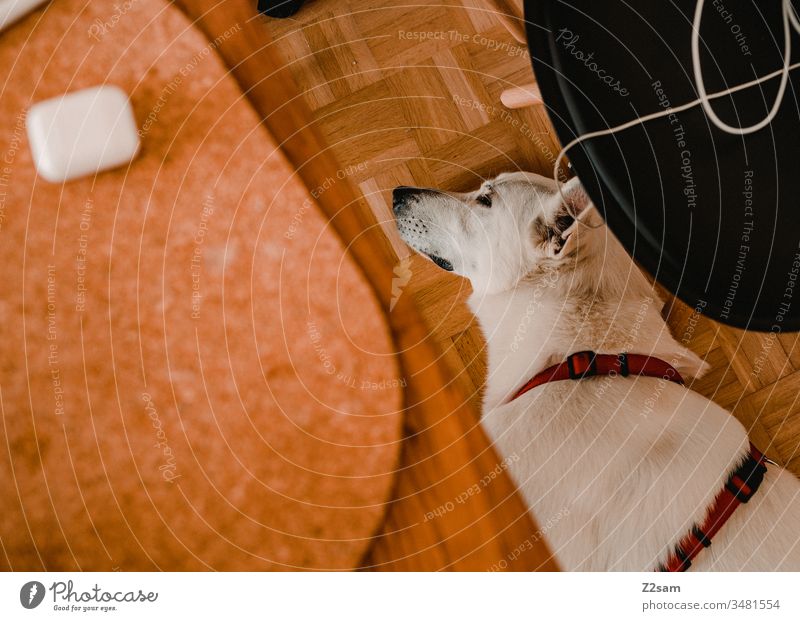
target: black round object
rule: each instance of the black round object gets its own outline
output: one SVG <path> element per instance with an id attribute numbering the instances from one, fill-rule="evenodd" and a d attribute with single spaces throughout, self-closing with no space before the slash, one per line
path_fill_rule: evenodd
<path id="1" fill-rule="evenodd" d="M 257 8 L 259 12 L 270 17 L 279 18 L 287 18 L 297 13 L 306 0 L 258 0 Z"/>
<path id="2" fill-rule="evenodd" d="M 731 135 L 714 126 L 700 106 L 604 137 L 591 139 L 573 147 L 567 154 L 588 192 L 612 230 L 636 260 L 682 300 L 715 320 L 745 328 L 776 332 L 800 329 L 800 236 L 800 111 L 797 104 L 800 68 L 791 72 L 786 93 L 776 118 L 762 130 L 746 136 Z M 527 34 L 534 70 L 551 120 L 563 145 L 588 132 L 610 128 L 651 113 L 698 99 L 691 58 L 691 33 L 696 0 L 633 3 L 605 0 L 525 0 Z M 784 44 L 782 0 L 707 0 L 701 24 L 701 66 L 709 95 L 753 80 L 782 68 Z M 767 115 L 778 91 L 780 76 L 753 88 L 713 100 L 713 108 L 724 122 L 737 127 L 753 125 Z M 800 38 L 791 30 L 795 61 L 800 61 Z"/>

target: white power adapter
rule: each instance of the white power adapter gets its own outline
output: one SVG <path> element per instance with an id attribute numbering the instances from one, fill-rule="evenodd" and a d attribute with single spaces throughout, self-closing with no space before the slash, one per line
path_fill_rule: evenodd
<path id="1" fill-rule="evenodd" d="M 27 130 L 34 163 L 39 174 L 48 181 L 56 183 L 91 174 L 125 164 L 134 158 L 139 149 L 140 143 L 133 112 L 127 94 L 118 87 L 111 85 L 103 85 L 77 91 L 55 98 L 36 103 L 29 109 L 26 120 Z"/>

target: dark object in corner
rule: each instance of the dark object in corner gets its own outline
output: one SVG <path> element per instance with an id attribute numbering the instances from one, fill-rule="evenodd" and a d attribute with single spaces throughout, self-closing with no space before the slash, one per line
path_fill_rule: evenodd
<path id="1" fill-rule="evenodd" d="M 270 17 L 281 18 L 286 18 L 295 14 L 302 6 L 305 0 L 258 0 L 258 11 Z"/>
<path id="2" fill-rule="evenodd" d="M 744 136 L 732 136 L 711 123 L 701 105 L 611 135 L 588 140 L 567 153 L 586 190 L 614 233 L 641 266 L 695 311 L 722 323 L 777 334 L 800 330 L 800 217 L 796 206 L 800 188 L 797 147 L 800 137 L 800 115 L 796 103 L 786 98 L 769 126 Z M 525 0 L 527 41 L 536 77 L 548 112 L 562 144 L 591 131 L 610 128 L 654 112 L 697 100 L 697 86 L 692 69 L 691 18 L 698 0 L 638 3 L 590 0 L 551 1 Z M 736 6 L 736 22 L 747 25 L 747 50 L 731 33 L 731 25 L 707 15 L 701 26 L 703 45 L 701 61 L 707 91 L 712 94 L 768 74 L 783 64 L 783 2 L 726 2 Z M 746 127 L 763 119 L 778 94 L 779 79 L 763 83 L 763 95 L 751 88 L 714 101 L 715 112 L 731 126 Z M 788 78 L 788 94 L 800 90 L 800 75 L 795 70 Z"/>

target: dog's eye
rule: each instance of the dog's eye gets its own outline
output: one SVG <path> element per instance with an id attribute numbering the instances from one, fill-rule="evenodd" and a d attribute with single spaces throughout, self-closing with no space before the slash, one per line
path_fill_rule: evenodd
<path id="1" fill-rule="evenodd" d="M 491 196 L 487 194 L 482 194 L 484 195 L 479 195 L 476 199 L 477 202 L 486 207 L 489 208 L 492 206 L 492 201 Z"/>

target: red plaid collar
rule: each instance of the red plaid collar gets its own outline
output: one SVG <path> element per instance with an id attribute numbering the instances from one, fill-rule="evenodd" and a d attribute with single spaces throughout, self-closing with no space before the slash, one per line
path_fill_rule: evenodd
<path id="1" fill-rule="evenodd" d="M 581 351 L 569 355 L 565 361 L 552 366 L 537 374 L 519 389 L 509 401 L 513 400 L 536 387 L 549 382 L 569 379 L 576 380 L 597 375 L 623 376 L 636 375 L 659 377 L 676 383 L 683 384 L 683 380 L 678 371 L 668 363 L 658 358 L 644 355 L 623 353 L 614 355 L 610 354 L 597 354 L 591 351 Z"/>

